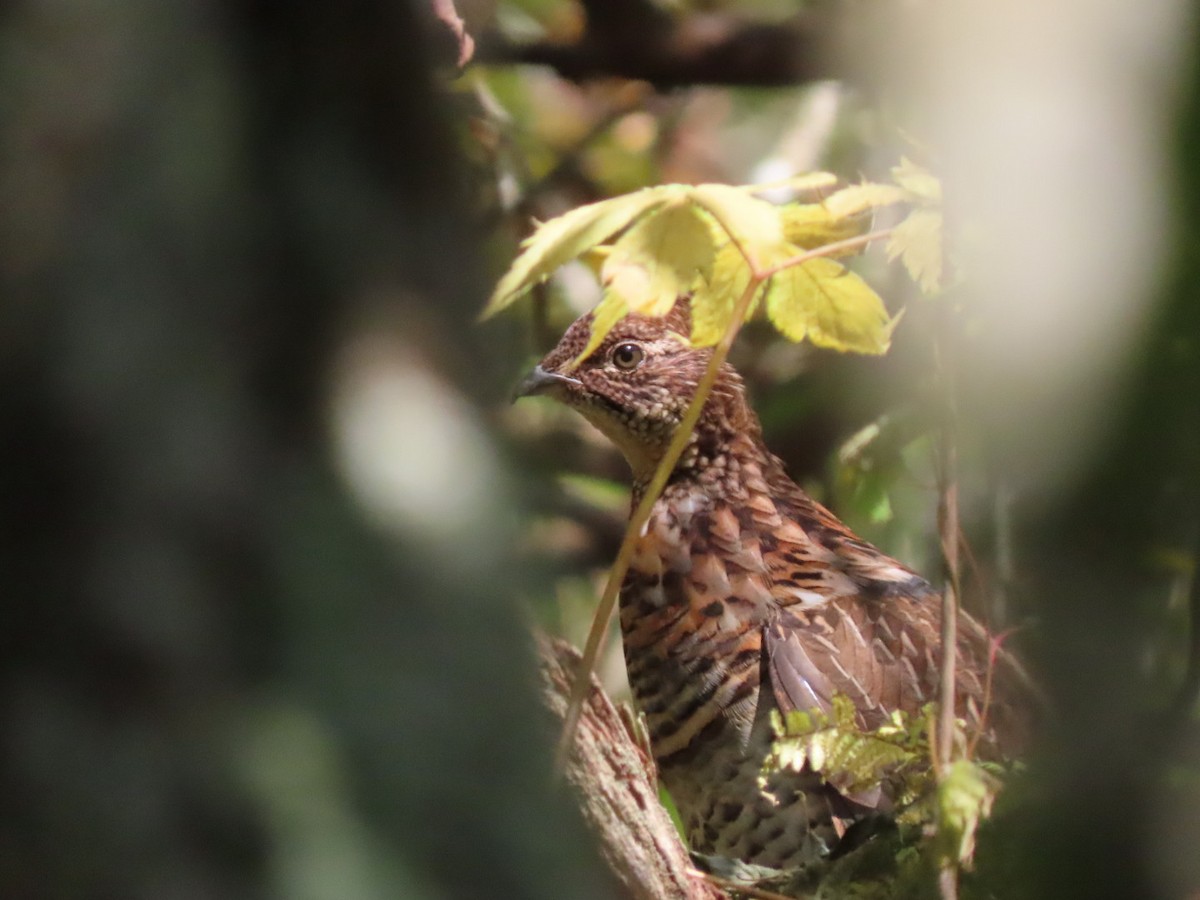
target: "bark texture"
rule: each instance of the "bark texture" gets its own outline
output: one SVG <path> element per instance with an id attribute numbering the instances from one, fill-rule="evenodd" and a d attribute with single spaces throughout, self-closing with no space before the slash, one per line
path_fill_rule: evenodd
<path id="1" fill-rule="evenodd" d="M 657 776 L 651 757 L 631 731 L 630 722 L 621 715 L 594 678 L 577 729 L 574 750 L 565 773 L 578 796 L 586 822 L 597 838 L 604 858 L 629 896 L 641 900 L 718 900 L 729 896 L 697 873 L 672 821 L 658 799 Z M 543 702 L 560 722 L 564 717 L 570 692 L 572 673 L 577 672 L 581 654 L 563 640 L 538 637 Z"/>

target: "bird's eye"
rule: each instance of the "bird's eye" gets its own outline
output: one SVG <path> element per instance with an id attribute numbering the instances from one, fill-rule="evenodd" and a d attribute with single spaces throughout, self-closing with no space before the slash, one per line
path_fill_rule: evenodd
<path id="1" fill-rule="evenodd" d="M 615 346 L 611 355 L 611 360 L 617 368 L 628 371 L 635 369 L 644 359 L 645 353 L 641 346 L 635 343 L 626 342 Z"/>

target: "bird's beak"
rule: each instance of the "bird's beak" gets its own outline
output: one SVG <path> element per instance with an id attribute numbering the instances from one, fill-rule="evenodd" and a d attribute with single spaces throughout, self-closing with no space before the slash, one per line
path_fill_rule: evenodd
<path id="1" fill-rule="evenodd" d="M 581 383 L 578 379 L 544 369 L 541 365 L 537 365 L 516 387 L 512 398 L 514 402 L 519 398 L 552 392 L 556 387 L 566 385 L 580 385 Z"/>

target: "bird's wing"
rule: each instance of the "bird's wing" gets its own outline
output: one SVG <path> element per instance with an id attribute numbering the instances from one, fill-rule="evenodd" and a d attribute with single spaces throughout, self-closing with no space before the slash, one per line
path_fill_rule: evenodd
<path id="1" fill-rule="evenodd" d="M 779 518 L 770 530 L 772 544 L 763 554 L 777 614 L 765 627 L 764 642 L 773 694 L 781 710 L 831 709 L 833 697 L 840 694 L 854 702 L 862 728 L 879 727 L 895 709 L 914 714 L 937 697 L 940 665 L 940 598 L 924 579 L 854 535 L 844 524 L 789 483 L 772 486 L 772 500 Z M 984 700 L 987 665 L 986 631 L 967 629 L 958 643 L 957 698 L 961 714 L 970 722 L 979 720 Z"/>
<path id="2" fill-rule="evenodd" d="M 878 727 L 894 709 L 914 713 L 936 697 L 938 678 L 938 600 L 925 583 L 915 578 L 903 584 L 865 586 L 839 558 L 810 558 L 807 563 L 796 564 L 797 551 L 783 542 L 767 560 L 778 614 L 766 627 L 765 642 L 773 691 L 781 710 L 830 709 L 833 697 L 841 693 L 855 703 L 862 727 Z"/>
<path id="3" fill-rule="evenodd" d="M 680 590 L 687 603 L 627 603 L 622 611 L 627 655 L 648 646 L 678 662 L 699 653 L 705 664 L 698 683 L 706 714 L 719 707 L 747 734 L 757 714 L 754 688 L 761 684 L 780 710 L 832 710 L 833 698 L 841 694 L 854 702 L 861 728 L 872 729 L 884 724 L 895 709 L 915 715 L 937 698 L 940 661 L 940 598 L 922 578 L 855 536 L 846 526 L 791 484 L 768 484 L 765 479 L 748 479 L 753 490 L 735 503 L 715 503 L 685 524 L 678 508 L 646 534 L 647 559 L 631 568 L 655 576 L 653 563 L 682 574 L 672 579 L 660 573 L 651 579 L 668 593 Z M 983 720 L 990 731 L 997 709 L 984 716 L 988 657 L 988 634 L 964 616 L 958 643 L 957 710 L 971 728 Z M 707 719 L 701 715 L 688 729 L 677 729 L 671 740 L 683 744 Z M 639 677 L 640 665 L 630 662 L 631 681 Z M 986 750 L 992 742 L 986 732 L 981 746 Z"/>

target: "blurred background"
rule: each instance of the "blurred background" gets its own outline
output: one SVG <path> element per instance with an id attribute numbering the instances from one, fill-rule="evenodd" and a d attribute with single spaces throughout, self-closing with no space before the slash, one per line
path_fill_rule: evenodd
<path id="1" fill-rule="evenodd" d="M 877 248 L 854 263 L 903 317 L 888 357 L 854 358 L 789 343 L 753 322 L 734 348 L 772 447 L 799 481 L 872 542 L 936 576 L 936 433 L 955 399 L 968 606 L 998 628 L 1010 628 L 1054 701 L 1048 727 L 975 878 L 984 895 L 1003 897 L 1200 897 L 1200 647 L 1195 563 L 1200 539 L 1200 80 L 1193 6 L 1178 1 L 1024 3 L 951 8 L 936 3 L 613 0 L 359 0 L 341 5 L 61 0 L 7 4 L 0 12 L 0 840 L 0 898 L 602 897 L 615 893 L 572 805 L 548 777 L 553 731 L 537 708 L 530 624 L 581 642 L 628 510 L 624 461 L 578 418 L 546 401 L 506 402 L 515 381 L 599 295 L 589 270 L 570 265 L 512 312 L 480 326 L 477 312 L 533 224 L 583 203 L 662 182 L 767 182 L 822 168 L 848 181 L 883 178 L 905 156 L 943 177 L 954 276 L 941 297 L 923 298 Z M 624 691 L 619 649 L 600 665 L 611 693 Z"/>

